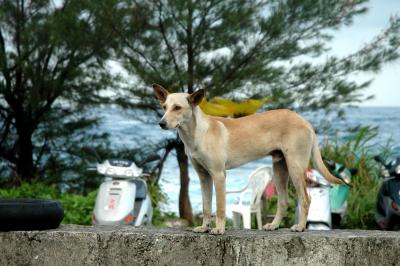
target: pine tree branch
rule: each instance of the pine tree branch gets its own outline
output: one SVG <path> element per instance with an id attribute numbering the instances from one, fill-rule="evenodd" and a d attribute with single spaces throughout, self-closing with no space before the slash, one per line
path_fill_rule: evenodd
<path id="1" fill-rule="evenodd" d="M 161 5 L 159 8 L 159 23 L 158 23 L 164 42 L 166 45 L 171 57 L 175 68 L 176 74 L 178 78 L 180 86 L 183 90 L 184 87 L 184 83 L 182 79 L 181 72 L 181 70 L 180 70 L 172 47 L 166 36 L 166 34 L 163 21 L 162 20 L 162 16 Z"/>
<path id="2" fill-rule="evenodd" d="M 180 26 L 183 31 L 185 31 L 188 29 L 185 26 L 175 14 L 177 12 L 169 10 L 169 8 L 165 5 L 161 2 L 163 1 L 157 0 L 159 1 L 156 1 L 160 7 L 162 7 L 166 10 L 176 23 Z"/>
<path id="3" fill-rule="evenodd" d="M 130 43 L 125 35 L 119 30 L 116 27 L 112 22 L 111 25 L 114 31 L 120 36 L 122 41 L 131 51 L 140 56 L 145 62 L 153 71 L 158 76 L 161 78 L 162 76 L 158 69 L 152 62 L 143 52 L 136 48 Z M 130 59 L 132 59 L 132 57 L 128 55 L 126 56 Z"/>

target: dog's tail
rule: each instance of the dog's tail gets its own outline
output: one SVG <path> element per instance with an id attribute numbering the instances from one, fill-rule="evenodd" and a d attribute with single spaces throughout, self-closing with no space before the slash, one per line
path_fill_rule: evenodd
<path id="1" fill-rule="evenodd" d="M 315 168 L 331 183 L 340 184 L 344 184 L 344 182 L 331 174 L 325 165 L 322 159 L 316 136 L 314 136 L 314 141 L 312 151 L 312 161 Z"/>

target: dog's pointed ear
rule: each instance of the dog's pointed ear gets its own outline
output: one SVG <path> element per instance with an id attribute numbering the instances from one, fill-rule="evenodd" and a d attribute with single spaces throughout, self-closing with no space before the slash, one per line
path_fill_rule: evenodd
<path id="1" fill-rule="evenodd" d="M 158 84 L 152 84 L 154 92 L 155 95 L 161 103 L 163 103 L 165 102 L 167 97 L 169 93 L 169 92 L 160 85 Z"/>
<path id="2" fill-rule="evenodd" d="M 189 102 L 192 106 L 196 106 L 199 105 L 205 96 L 205 90 L 203 89 L 199 89 L 188 96 L 188 100 Z"/>

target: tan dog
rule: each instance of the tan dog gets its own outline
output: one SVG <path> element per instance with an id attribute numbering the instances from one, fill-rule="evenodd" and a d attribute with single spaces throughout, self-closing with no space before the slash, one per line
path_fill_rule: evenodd
<path id="1" fill-rule="evenodd" d="M 159 124 L 163 129 L 177 129 L 180 137 L 185 146 L 185 150 L 200 178 L 203 202 L 203 225 L 195 228 L 194 232 L 208 232 L 211 219 L 212 188 L 215 184 L 217 206 L 216 227 L 211 230 L 211 234 L 223 234 L 225 230 L 225 192 L 226 170 L 269 155 L 273 155 L 273 179 L 277 189 L 278 197 L 278 206 L 276 216 L 272 222 L 264 226 L 265 231 L 277 229 L 286 212 L 288 205 L 288 197 L 287 188 L 289 175 L 295 187 L 301 208 L 301 215 L 298 223 L 290 227 L 294 231 L 301 231 L 305 229 L 310 201 L 306 189 L 305 174 L 311 157 L 316 169 L 331 182 L 341 184 L 340 180 L 331 175 L 323 163 L 314 130 L 308 122 L 294 112 L 285 109 L 269 111 L 236 119 L 214 117 L 204 114 L 198 106 L 205 94 L 204 90 L 199 90 L 191 94 L 183 93 L 170 93 L 161 86 L 154 83 L 153 89 L 165 112 Z"/>

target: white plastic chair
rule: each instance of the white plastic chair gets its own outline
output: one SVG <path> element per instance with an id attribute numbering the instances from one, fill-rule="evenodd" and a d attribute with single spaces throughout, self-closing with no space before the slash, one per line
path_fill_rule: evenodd
<path id="1" fill-rule="evenodd" d="M 246 186 L 240 190 L 236 191 L 228 191 L 225 193 L 240 193 L 238 202 L 230 206 L 232 210 L 233 214 L 233 222 L 234 228 L 238 228 L 240 223 L 240 215 L 243 219 L 243 227 L 246 229 L 251 229 L 251 214 L 256 213 L 258 229 L 262 230 L 261 209 L 261 198 L 265 188 L 267 184 L 272 178 L 272 168 L 267 166 L 258 168 L 250 174 L 248 178 L 248 182 Z M 246 201 L 246 194 L 251 194 L 250 201 Z"/>

